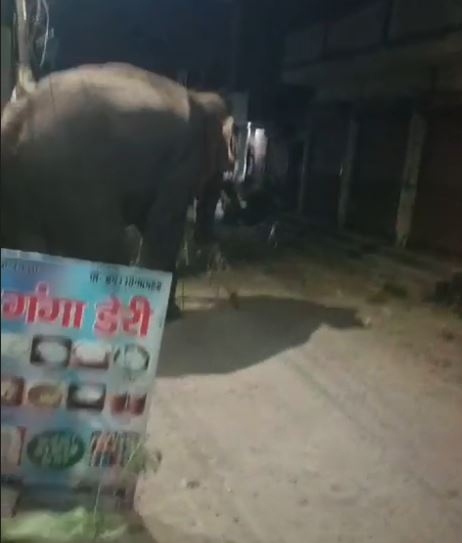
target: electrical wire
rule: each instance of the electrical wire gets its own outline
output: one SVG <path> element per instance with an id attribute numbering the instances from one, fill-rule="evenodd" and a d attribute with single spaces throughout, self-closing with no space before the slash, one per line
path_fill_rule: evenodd
<path id="1" fill-rule="evenodd" d="M 37 67 L 42 68 L 45 62 L 50 35 L 50 14 L 47 0 L 36 0 L 35 3 L 34 16 L 30 18 L 31 22 L 29 26 L 29 46 L 31 54 Z M 37 45 L 40 45 L 41 50 L 40 59 L 36 58 L 38 57 Z"/>
<path id="2" fill-rule="evenodd" d="M 42 68 L 44 64 L 46 56 L 49 37 L 50 23 L 49 7 L 48 6 L 47 0 L 37 0 L 38 6 L 42 6 L 45 12 L 46 16 L 46 26 L 43 44 L 42 54 L 40 62 L 40 68 Z"/>

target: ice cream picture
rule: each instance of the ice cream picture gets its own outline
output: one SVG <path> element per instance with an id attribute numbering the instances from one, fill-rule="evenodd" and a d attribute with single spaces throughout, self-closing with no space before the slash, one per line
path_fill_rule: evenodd
<path id="1" fill-rule="evenodd" d="M 101 411 L 104 407 L 106 392 L 105 386 L 100 384 L 80 384 L 78 385 L 71 385 L 69 388 L 69 392 L 67 402 L 68 409 L 83 409 Z"/>
<path id="2" fill-rule="evenodd" d="M 110 347 L 103 343 L 91 341 L 81 341 L 74 346 L 72 355 L 73 365 L 80 367 L 83 369 L 107 369 L 109 365 L 110 353 Z"/>
<path id="3" fill-rule="evenodd" d="M 118 367 L 126 370 L 135 372 L 144 371 L 148 368 L 150 358 L 147 350 L 140 346 L 134 344 L 130 344 L 123 347 L 118 348 L 115 353 L 114 358 L 115 365 Z"/>
<path id="4" fill-rule="evenodd" d="M 70 353 L 72 341 L 66 338 L 51 336 L 35 336 L 32 343 L 31 363 L 38 365 L 43 364 L 51 368 L 59 368 L 66 367 L 69 362 Z"/>

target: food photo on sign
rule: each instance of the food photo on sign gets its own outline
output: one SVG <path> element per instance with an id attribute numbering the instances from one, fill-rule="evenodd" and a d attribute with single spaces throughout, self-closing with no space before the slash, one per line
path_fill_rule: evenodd
<path id="1" fill-rule="evenodd" d="M 2 485 L 18 485 L 23 489 L 52 488 L 59 492 L 88 489 L 99 494 L 126 496 L 127 504 L 132 498 L 137 477 L 135 472 L 128 476 L 130 465 L 141 453 L 167 308 L 171 276 L 167 273 L 2 250 L 1 393 L 1 465 Z"/>

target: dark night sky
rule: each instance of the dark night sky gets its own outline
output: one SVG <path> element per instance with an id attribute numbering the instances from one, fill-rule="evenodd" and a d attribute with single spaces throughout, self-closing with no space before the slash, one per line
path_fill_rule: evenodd
<path id="1" fill-rule="evenodd" d="M 50 0 L 52 19 L 59 45 L 57 68 L 63 68 L 88 62 L 127 61 L 149 69 L 168 72 L 184 68 L 197 69 L 229 61 L 230 25 L 229 3 L 213 0 Z"/>
<path id="2" fill-rule="evenodd" d="M 193 71 L 187 84 L 201 88 L 229 88 L 232 58 L 235 52 L 237 72 L 235 90 L 250 90 L 259 108 L 267 109 L 273 100 L 273 92 L 278 83 L 285 33 L 288 28 L 294 28 L 326 15 L 337 17 L 343 10 L 372 0 L 48 0 L 51 11 L 51 22 L 59 42 L 56 70 L 87 63 L 114 61 L 128 62 L 176 78 L 179 69 Z M 232 31 L 235 11 L 232 5 L 240 5 L 241 16 L 238 49 L 232 53 Z"/>
<path id="3" fill-rule="evenodd" d="M 231 4 L 240 3 L 245 11 L 256 16 L 251 24 L 257 35 L 264 20 L 275 13 L 277 19 L 283 20 L 291 27 L 304 26 L 307 21 L 328 15 L 334 17 L 351 8 L 372 1 L 368 0 L 48 0 L 52 13 L 52 22 L 60 42 L 61 50 L 59 60 L 61 67 L 92 61 L 127 60 L 148 67 L 154 67 L 160 63 L 167 65 L 185 65 L 203 62 L 206 57 L 221 56 L 225 59 L 230 42 L 231 18 Z"/>

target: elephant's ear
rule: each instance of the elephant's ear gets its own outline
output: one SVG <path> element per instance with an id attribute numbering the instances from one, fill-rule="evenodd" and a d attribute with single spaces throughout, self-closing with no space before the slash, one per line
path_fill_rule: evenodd
<path id="1" fill-rule="evenodd" d="M 222 139 L 220 123 L 216 117 L 208 114 L 205 118 L 205 129 L 204 152 L 203 177 L 202 184 L 206 183 L 209 178 L 217 171 L 218 165 L 218 160 L 220 141 Z"/>
<path id="2" fill-rule="evenodd" d="M 224 172 L 229 167 L 229 163 L 232 158 L 232 118 L 227 118 L 224 122 L 216 115 L 206 115 L 205 160 L 205 181 L 216 175 Z"/>
<path id="3" fill-rule="evenodd" d="M 235 141 L 234 130 L 234 119 L 231 115 L 224 120 L 222 131 L 224 140 L 226 144 L 227 150 L 227 155 L 228 167 L 233 165 L 235 161 L 236 157 Z"/>

